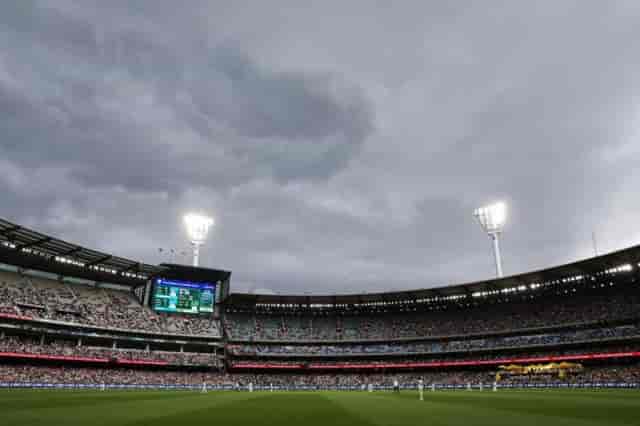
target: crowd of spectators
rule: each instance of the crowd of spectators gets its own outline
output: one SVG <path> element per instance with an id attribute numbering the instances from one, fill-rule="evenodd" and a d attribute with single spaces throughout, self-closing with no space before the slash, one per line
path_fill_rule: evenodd
<path id="1" fill-rule="evenodd" d="M 69 323 L 156 333 L 221 337 L 221 332 L 218 321 L 211 317 L 202 316 L 170 315 L 157 313 L 142 305 L 128 292 L 77 285 L 73 286 L 48 280 L 4 273 L 0 274 L 0 314 L 6 314 L 26 316 L 38 319 L 61 321 Z"/>
<path id="2" fill-rule="evenodd" d="M 639 334 L 639 324 L 629 322 L 640 317 L 640 294 L 636 288 L 622 286 L 610 290 L 605 297 L 588 293 L 495 304 L 483 304 L 462 308 L 454 306 L 432 311 L 393 313 L 340 314 L 335 312 L 319 315 L 310 313 L 227 313 L 223 323 L 229 341 L 235 342 L 230 347 L 232 355 L 315 355 L 320 356 L 378 354 L 426 354 L 488 349 L 557 344 L 635 336 Z M 130 331 L 182 335 L 222 337 L 218 320 L 210 316 L 166 315 L 157 313 L 143 305 L 129 292 L 64 283 L 3 272 L 0 276 L 0 316 L 8 314 Z M 591 325 L 574 331 L 540 330 L 541 327 L 567 326 L 574 323 Z M 595 323 L 626 319 L 625 327 Z M 487 334 L 519 331 L 516 336 L 491 336 Z M 409 342 L 402 339 L 434 339 L 428 342 Z"/>
<path id="3" fill-rule="evenodd" d="M 157 361 L 166 362 L 173 365 L 214 365 L 216 361 L 214 353 L 202 353 L 152 350 L 154 351 L 130 349 L 115 349 L 110 347 L 90 346 L 79 345 L 76 343 L 64 340 L 55 340 L 41 343 L 40 339 L 23 336 L 11 336 L 0 340 L 0 352 L 8 352 L 20 354 L 31 354 L 106 359 L 117 359 L 121 361 Z"/>
<path id="4" fill-rule="evenodd" d="M 421 378 L 428 387 L 431 383 L 462 385 L 470 383 L 476 384 L 481 382 L 487 384 L 493 383 L 496 379 L 496 371 L 431 371 L 395 374 L 234 374 L 175 371 L 155 371 L 119 368 L 110 369 L 50 367 L 23 365 L 0 365 L 0 382 L 8 383 L 89 384 L 97 385 L 106 384 L 173 385 L 228 385 L 236 387 L 244 387 L 249 383 L 265 386 L 359 386 L 373 384 L 377 386 L 389 386 L 395 380 L 404 385 L 415 385 Z M 538 383 L 605 383 L 609 382 L 630 383 L 640 383 L 640 364 L 626 366 L 612 365 L 586 368 L 583 372 L 560 379 L 556 376 L 546 375 L 531 375 L 524 377 L 512 377 L 501 379 L 500 383 L 519 383 L 523 382 Z"/>
<path id="5" fill-rule="evenodd" d="M 636 291 L 620 292 L 602 297 L 595 297 L 591 295 L 573 295 L 562 297 L 536 299 L 525 302 L 513 302 L 433 311 L 405 313 L 384 313 L 351 315 L 328 314 L 324 315 L 265 313 L 227 313 L 224 324 L 225 330 L 230 339 L 237 341 L 342 341 L 383 340 L 411 338 L 449 336 L 501 332 L 516 329 L 534 328 L 565 325 L 569 323 L 586 323 L 638 317 L 640 313 L 640 294 Z"/>
<path id="6" fill-rule="evenodd" d="M 529 359 L 544 358 L 555 356 L 562 356 L 619 353 L 640 352 L 640 344 L 634 343 L 594 348 L 588 347 L 582 347 L 566 349 L 531 351 L 516 354 L 495 352 L 475 353 L 464 356 L 456 355 L 443 355 L 409 359 L 404 358 L 396 359 L 378 359 L 374 360 L 366 359 L 330 360 L 326 359 L 302 360 L 235 360 L 230 363 L 232 367 L 237 368 L 245 363 L 253 365 L 257 363 L 263 364 L 275 369 L 293 366 L 310 367 L 316 368 L 324 366 L 332 367 L 338 366 L 372 366 L 379 365 L 383 368 L 391 363 L 396 364 L 411 364 L 417 362 L 452 362 L 510 360 L 514 358 L 525 358 Z"/>
<path id="7" fill-rule="evenodd" d="M 524 347 L 538 345 L 549 345 L 592 341 L 599 340 L 640 336 L 640 323 L 611 327 L 598 327 L 585 329 L 529 334 L 505 337 L 501 336 L 469 339 L 451 340 L 441 340 L 426 342 L 401 342 L 358 344 L 328 344 L 320 345 L 300 344 L 296 345 L 284 344 L 229 344 L 228 348 L 232 354 L 244 356 L 250 355 L 263 356 L 301 355 L 308 356 L 333 356 L 379 354 L 427 354 L 503 348 Z"/>

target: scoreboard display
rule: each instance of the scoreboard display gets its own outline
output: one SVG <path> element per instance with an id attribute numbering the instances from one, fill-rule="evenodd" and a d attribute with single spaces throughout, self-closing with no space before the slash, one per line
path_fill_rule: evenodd
<path id="1" fill-rule="evenodd" d="M 151 305 L 154 310 L 160 312 L 178 313 L 199 314 L 209 314 L 214 312 L 216 288 L 216 284 L 200 282 L 194 282 L 159 278 L 155 278 L 154 283 L 151 301 Z"/>

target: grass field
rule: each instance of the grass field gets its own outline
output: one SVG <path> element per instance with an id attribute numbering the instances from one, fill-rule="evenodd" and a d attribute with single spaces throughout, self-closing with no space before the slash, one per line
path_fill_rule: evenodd
<path id="1" fill-rule="evenodd" d="M 119 391 L 105 392 L 83 391 L 49 391 L 1 390 L 0 395 L 0 424 L 9 426 L 36 425 L 81 425 L 85 426 L 122 425 L 186 426 L 195 425 L 280 425 L 338 426 L 379 425 L 511 425 L 545 425 L 640 425 L 640 391 L 592 391 L 580 390 L 566 391 L 436 392 L 425 392 L 425 402 L 419 401 L 416 394 L 408 391 L 399 395 L 390 393 L 331 392 L 283 393 L 212 392 L 207 394 L 184 392 Z"/>

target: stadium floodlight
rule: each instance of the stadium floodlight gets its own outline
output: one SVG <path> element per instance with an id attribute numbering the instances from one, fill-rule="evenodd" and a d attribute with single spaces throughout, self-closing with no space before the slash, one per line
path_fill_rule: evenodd
<path id="1" fill-rule="evenodd" d="M 487 206 L 479 208 L 474 211 L 474 215 L 484 230 L 489 236 L 492 241 L 496 266 L 496 273 L 499 278 L 503 276 L 502 263 L 499 244 L 499 236 L 503 229 L 507 216 L 507 205 L 503 202 L 498 202 Z"/>
<path id="2" fill-rule="evenodd" d="M 204 243 L 208 235 L 210 227 L 214 225 L 214 220 L 211 218 L 203 215 L 190 213 L 184 216 L 184 220 L 189 238 L 193 248 L 193 266 L 199 266 L 199 252 L 200 248 Z"/>

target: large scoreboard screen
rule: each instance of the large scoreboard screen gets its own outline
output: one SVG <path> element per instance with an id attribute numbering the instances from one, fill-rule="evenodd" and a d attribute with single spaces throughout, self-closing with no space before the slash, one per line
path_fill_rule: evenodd
<path id="1" fill-rule="evenodd" d="M 215 304 L 216 284 L 200 282 L 194 282 L 160 278 L 156 278 L 154 281 L 151 304 L 154 310 L 161 312 L 198 314 L 204 314 L 213 313 Z"/>

